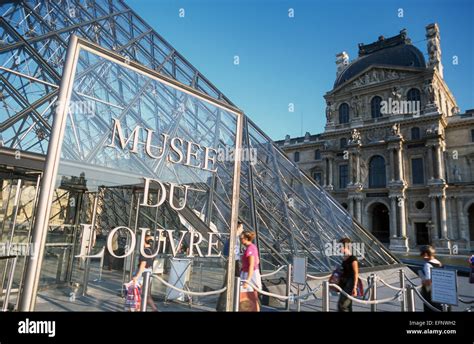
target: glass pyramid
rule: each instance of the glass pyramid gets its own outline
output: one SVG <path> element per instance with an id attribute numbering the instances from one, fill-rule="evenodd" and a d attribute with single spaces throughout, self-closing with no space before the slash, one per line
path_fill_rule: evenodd
<path id="1" fill-rule="evenodd" d="M 140 218 L 139 226 L 164 228 L 172 223 L 174 228 L 193 228 L 202 232 L 212 230 L 228 233 L 232 194 L 233 161 L 217 160 L 217 173 L 213 174 L 199 169 L 184 169 L 161 160 L 149 159 L 143 152 L 124 157 L 115 151 L 102 149 L 109 137 L 104 134 L 113 119 L 120 119 L 128 135 L 136 125 L 226 151 L 235 144 L 236 120 L 232 114 L 233 104 L 193 66 L 122 1 L 91 0 L 57 1 L 32 0 L 7 2 L 0 5 L 0 103 L 0 138 L 5 148 L 40 155 L 46 154 L 56 100 L 69 38 L 73 34 L 134 61 L 215 100 L 217 106 L 123 68 L 88 52 L 81 52 L 74 85 L 73 100 L 86 103 L 92 99 L 94 105 L 88 115 L 71 112 L 62 149 L 61 188 L 74 198 L 86 170 L 87 190 L 96 190 L 99 199 L 96 223 L 101 232 L 113 225 L 126 225 Z M 327 246 L 342 237 L 348 237 L 366 247 L 362 267 L 398 264 L 397 260 L 369 233 L 353 220 L 344 208 L 302 171 L 245 115 L 243 126 L 243 151 L 256 152 L 254 161 L 243 161 L 241 165 L 239 215 L 245 227 L 257 231 L 257 242 L 262 258 L 262 270 L 270 271 L 281 265 L 291 263 L 293 256 L 307 256 L 309 273 L 330 272 L 340 259 L 326 253 Z M 132 176 L 157 176 L 165 181 L 188 185 L 192 189 L 185 209 L 177 212 L 169 203 L 155 211 L 134 207 L 140 180 Z M 52 212 L 50 222 L 60 226 L 72 220 L 61 211 Z M 118 171 L 127 174 L 126 182 L 106 174 Z M 91 218 L 90 207 L 86 207 L 77 223 Z M 102 166 L 107 173 L 97 174 L 87 166 Z M 81 201 L 92 205 L 93 199 L 87 194 Z M 58 210 L 68 206 L 59 202 Z M 140 141 L 146 139 L 142 130 Z"/>

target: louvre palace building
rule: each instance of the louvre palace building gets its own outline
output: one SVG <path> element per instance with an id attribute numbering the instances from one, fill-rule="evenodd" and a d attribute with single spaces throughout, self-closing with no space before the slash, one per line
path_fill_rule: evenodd
<path id="1" fill-rule="evenodd" d="M 346 51 L 336 55 L 336 77 L 333 87 L 324 96 L 327 105 L 325 131 L 320 134 L 292 138 L 288 135 L 277 143 L 294 162 L 338 200 L 360 224 L 392 250 L 405 252 L 416 250 L 419 245 L 433 244 L 440 253 L 466 253 L 473 249 L 474 235 L 474 110 L 460 111 L 455 98 L 444 79 L 441 54 L 440 31 L 437 24 L 426 25 L 426 55 L 413 45 L 405 29 L 391 38 L 380 37 L 375 43 L 359 44 L 358 56 L 351 61 Z"/>

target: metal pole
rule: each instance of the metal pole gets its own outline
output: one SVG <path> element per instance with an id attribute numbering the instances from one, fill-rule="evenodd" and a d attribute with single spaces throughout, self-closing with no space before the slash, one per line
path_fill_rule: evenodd
<path id="1" fill-rule="evenodd" d="M 297 297 L 298 295 L 297 304 L 297 312 L 300 312 L 301 310 L 301 302 L 299 298 L 300 294 L 300 284 L 297 284 Z"/>
<path id="2" fill-rule="evenodd" d="M 37 293 L 43 258 L 48 226 L 51 210 L 51 206 L 60 158 L 60 154 L 67 120 L 68 106 L 72 91 L 79 50 L 77 35 L 71 35 L 66 56 L 61 83 L 59 89 L 59 93 L 56 111 L 53 121 L 52 129 L 48 147 L 47 157 L 37 211 L 38 215 L 36 219 L 32 235 L 32 244 L 34 248 L 34 252 L 28 262 L 26 270 L 25 283 L 20 298 L 20 311 L 33 311 L 35 307 Z"/>
<path id="3" fill-rule="evenodd" d="M 406 299 L 405 280 L 405 275 L 403 269 L 401 269 L 399 270 L 399 274 L 400 288 L 402 289 L 400 297 L 401 297 L 401 312 L 406 312 Z"/>
<path id="4" fill-rule="evenodd" d="M 233 285 L 235 276 L 235 250 L 238 216 L 239 211 L 240 189 L 241 152 L 243 132 L 243 127 L 244 113 L 238 113 L 237 120 L 235 140 L 236 150 L 234 156 L 235 158 L 233 176 L 232 198 L 229 245 L 229 253 L 227 271 L 227 282 L 226 305 L 226 311 L 231 311 L 236 309 L 232 306 L 235 301 L 236 296 L 231 294 L 233 290 L 235 294 L 235 289 Z"/>
<path id="5" fill-rule="evenodd" d="M 95 193 L 94 198 L 92 217 L 92 220 L 87 249 L 87 257 L 85 261 L 85 265 L 83 281 L 83 285 L 82 296 L 86 296 L 87 292 L 89 276 L 90 266 L 90 258 L 89 258 L 92 248 L 93 241 L 93 237 L 95 229 L 97 214 L 97 210 L 99 194 L 99 190 Z"/>
<path id="6" fill-rule="evenodd" d="M 15 191 L 14 207 L 12 224 L 12 228 L 10 233 L 10 237 L 8 243 L 7 251 L 6 255 L 10 255 L 10 251 L 12 242 L 14 237 L 15 227 L 16 225 L 19 206 L 21 195 L 22 180 L 18 178 L 17 182 L 16 193 Z"/>
<path id="7" fill-rule="evenodd" d="M 406 292 L 407 290 L 407 311 L 410 312 L 415 312 L 415 297 L 413 288 L 411 285 L 407 285 Z"/>
<path id="8" fill-rule="evenodd" d="M 372 285 L 371 292 L 370 296 L 371 295 L 370 299 L 374 302 L 377 298 L 377 290 L 376 279 L 376 275 L 371 273 L 370 278 Z M 375 304 L 371 304 L 371 312 L 376 312 L 377 310 L 377 305 Z"/>
<path id="9" fill-rule="evenodd" d="M 14 257 L 11 266 L 9 274 L 7 287 L 2 311 L 4 311 L 4 312 L 8 310 L 9 299 L 12 285 L 13 283 L 14 275 L 17 259 L 17 257 Z"/>
<path id="10" fill-rule="evenodd" d="M 329 281 L 323 281 L 322 286 L 322 311 L 325 312 L 329 312 L 330 310 L 329 287 Z"/>
<path id="11" fill-rule="evenodd" d="M 234 280 L 234 284 L 233 303 L 233 310 L 234 312 L 238 312 L 239 311 L 240 297 L 240 286 L 241 282 L 240 277 L 235 277 Z"/>
<path id="12" fill-rule="evenodd" d="M 147 302 L 148 298 L 150 281 L 151 271 L 146 271 L 141 275 L 143 276 L 142 295 L 142 299 L 140 307 L 140 311 L 142 312 L 146 312 L 147 308 Z"/>
<path id="13" fill-rule="evenodd" d="M 292 264 L 288 264 L 287 267 L 287 279 L 286 294 L 289 298 L 291 294 L 291 289 L 292 271 Z M 290 308 L 291 304 L 290 299 L 287 299 L 286 304 L 286 310 L 290 312 Z"/>

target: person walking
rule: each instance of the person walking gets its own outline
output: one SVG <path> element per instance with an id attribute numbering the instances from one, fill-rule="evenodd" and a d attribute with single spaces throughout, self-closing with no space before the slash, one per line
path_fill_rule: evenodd
<path id="1" fill-rule="evenodd" d="M 352 254 L 351 244 L 351 240 L 348 238 L 343 238 L 338 242 L 342 244 L 341 252 L 343 255 L 343 261 L 341 265 L 341 271 L 342 271 L 340 280 L 339 285 L 346 293 L 352 296 L 357 296 L 357 284 L 359 276 L 359 266 L 358 262 L 357 257 Z M 347 297 L 341 292 L 338 303 L 338 312 L 352 312 L 352 300 Z"/>
<path id="2" fill-rule="evenodd" d="M 142 286 L 143 282 L 143 273 L 148 272 L 152 273 L 154 257 L 150 258 L 143 255 L 141 251 L 140 252 L 137 271 L 134 275 L 132 279 L 135 284 Z M 143 253 L 150 257 L 153 254 L 152 251 L 153 238 L 148 232 L 145 236 L 144 243 Z M 155 312 L 158 310 L 152 298 L 151 293 L 151 277 L 150 282 L 148 288 L 148 295 L 147 302 L 149 306 L 151 306 L 153 311 Z M 142 302 L 146 302 L 143 299 Z"/>
<path id="3" fill-rule="evenodd" d="M 256 233 L 252 231 L 244 231 L 240 236 L 240 242 L 246 248 L 241 258 L 242 263 L 240 276 L 242 283 L 241 293 L 247 293 L 248 299 L 252 306 L 252 310 L 260 311 L 260 306 L 258 300 L 258 293 L 252 286 L 262 289 L 261 277 L 259 269 L 259 265 L 260 261 L 257 247 L 253 242 L 256 236 Z"/>
<path id="4" fill-rule="evenodd" d="M 240 235 L 243 231 L 243 222 L 239 221 L 238 222 L 234 250 L 235 261 L 234 272 L 234 276 L 236 277 L 240 276 Z M 225 300 L 226 302 L 226 293 L 224 292 L 219 295 L 219 296 L 216 308 L 217 311 L 225 311 L 226 307 Z M 224 257 L 227 260 L 229 256 L 230 246 L 230 236 L 225 242 L 223 246 L 223 251 L 222 253 Z M 228 273 L 227 268 L 224 277 L 224 282 L 222 288 L 224 288 L 227 284 L 227 279 Z"/>
<path id="5" fill-rule="evenodd" d="M 423 268 L 421 273 L 422 285 L 421 293 L 424 298 L 434 307 L 442 311 L 442 307 L 440 304 L 432 302 L 431 297 L 431 287 L 432 283 L 431 276 L 431 272 L 432 268 L 442 268 L 443 266 L 441 262 L 435 258 L 435 251 L 433 247 L 429 245 L 427 245 L 420 248 L 420 256 L 423 258 L 424 262 Z M 427 305 L 423 302 L 424 312 L 433 312 L 433 310 Z"/>

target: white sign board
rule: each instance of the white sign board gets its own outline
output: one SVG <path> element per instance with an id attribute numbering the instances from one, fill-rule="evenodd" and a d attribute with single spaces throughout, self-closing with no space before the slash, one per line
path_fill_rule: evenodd
<path id="1" fill-rule="evenodd" d="M 436 268 L 432 268 L 431 272 L 432 286 L 432 292 L 431 297 L 433 302 L 450 305 L 458 305 L 457 280 L 456 271 Z"/>
<path id="2" fill-rule="evenodd" d="M 169 283 L 180 289 L 185 289 L 186 286 L 190 279 L 192 260 L 190 259 L 171 258 L 170 261 L 171 265 L 169 277 L 168 282 Z M 184 301 L 184 293 L 168 287 L 166 299 L 169 300 L 176 300 Z"/>
<path id="3" fill-rule="evenodd" d="M 306 284 L 307 266 L 307 258 L 305 257 L 293 257 L 293 278 L 292 282 L 298 284 Z"/>

